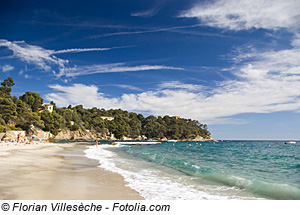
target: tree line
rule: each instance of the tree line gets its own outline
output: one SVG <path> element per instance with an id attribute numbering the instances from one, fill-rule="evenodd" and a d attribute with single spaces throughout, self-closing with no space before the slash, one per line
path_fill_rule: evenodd
<path id="1" fill-rule="evenodd" d="M 55 102 L 51 102 L 54 108 L 52 114 L 47 110 L 43 110 L 43 99 L 38 93 L 32 92 L 27 92 L 18 98 L 15 96 L 11 96 L 11 89 L 14 84 L 14 80 L 10 77 L 1 82 L 0 93 L 0 131 L 12 130 L 16 130 L 20 129 L 28 131 L 32 125 L 45 131 L 49 131 L 56 136 L 62 130 L 67 130 L 75 131 L 80 130 L 84 132 L 87 130 L 98 135 L 99 138 L 107 135 L 113 133 L 118 140 L 124 137 L 137 138 L 144 135 L 148 138 L 155 139 L 169 138 L 176 139 L 192 139 L 199 135 L 205 138 L 210 138 L 210 133 L 207 128 L 207 124 L 201 124 L 199 121 L 195 120 L 166 116 L 162 117 L 160 116 L 156 117 L 152 115 L 145 117 L 141 114 L 134 113 L 119 109 L 113 109 L 107 110 L 94 107 L 89 109 L 84 108 L 80 105 L 57 108 Z M 112 120 L 101 119 L 103 116 L 115 118 Z"/>

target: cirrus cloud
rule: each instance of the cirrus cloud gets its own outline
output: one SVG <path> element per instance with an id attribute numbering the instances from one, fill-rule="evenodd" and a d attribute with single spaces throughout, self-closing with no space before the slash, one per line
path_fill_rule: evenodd
<path id="1" fill-rule="evenodd" d="M 33 65 L 42 70 L 46 72 L 52 72 L 56 77 L 60 77 L 65 76 L 66 78 L 100 73 L 130 72 L 142 71 L 157 70 L 183 70 L 183 68 L 174 67 L 163 65 L 140 65 L 130 66 L 125 63 L 101 64 L 80 66 L 74 65 L 70 65 L 70 61 L 60 58 L 56 56 L 57 54 L 72 53 L 84 52 L 97 51 L 105 51 L 113 49 L 126 48 L 126 47 L 99 48 L 78 48 L 59 50 L 56 51 L 48 49 L 45 49 L 39 46 L 34 45 L 30 45 L 23 41 L 14 41 L 12 42 L 4 39 L 0 39 L 0 47 L 6 47 L 14 52 L 13 53 L 12 57 L 18 58 L 22 61 L 31 65 Z M 3 68 L 7 70 L 11 68 Z"/>
<path id="2" fill-rule="evenodd" d="M 28 44 L 23 41 L 14 41 L 12 42 L 7 40 L 1 39 L 0 42 L 0 47 L 6 47 L 11 50 L 13 51 L 13 57 L 19 58 L 20 60 L 29 64 L 32 64 L 43 70 L 48 71 L 50 71 L 52 65 L 56 65 L 60 67 L 64 67 L 68 62 L 69 61 L 61 59 L 54 56 L 53 55 L 54 50 L 48 50 L 38 46 Z"/>
<path id="3" fill-rule="evenodd" d="M 161 65 L 147 65 L 129 66 L 124 63 L 115 63 L 111 64 L 101 64 L 86 66 L 78 66 L 66 68 L 62 68 L 58 74 L 56 74 L 57 76 L 74 77 L 83 75 L 87 75 L 101 73 L 110 73 L 131 72 L 141 71 L 158 70 L 184 70 L 183 68 L 173 67 Z"/>

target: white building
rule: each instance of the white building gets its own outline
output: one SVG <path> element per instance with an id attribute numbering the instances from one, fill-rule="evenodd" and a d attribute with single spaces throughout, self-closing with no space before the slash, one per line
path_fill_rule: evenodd
<path id="1" fill-rule="evenodd" d="M 109 117 L 101 116 L 101 119 L 105 120 L 109 120 L 110 121 L 114 120 L 114 117 Z"/>
<path id="2" fill-rule="evenodd" d="M 54 105 L 50 104 L 43 104 L 43 105 L 45 109 L 46 110 L 48 110 L 51 114 L 53 111 L 53 109 Z"/>

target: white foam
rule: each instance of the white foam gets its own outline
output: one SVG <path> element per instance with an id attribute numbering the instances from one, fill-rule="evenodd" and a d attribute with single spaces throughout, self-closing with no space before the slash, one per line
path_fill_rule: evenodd
<path id="1" fill-rule="evenodd" d="M 220 187 L 211 186 L 211 187 L 206 186 L 204 187 L 192 185 L 188 185 L 184 183 L 182 178 L 166 174 L 160 169 L 151 167 L 150 165 L 140 164 L 143 162 L 132 159 L 127 159 L 118 155 L 118 154 L 112 151 L 113 148 L 121 146 L 101 145 L 97 147 L 91 146 L 85 150 L 86 156 L 91 159 L 99 160 L 100 166 L 105 169 L 119 174 L 123 176 L 129 187 L 135 190 L 143 197 L 148 200 L 165 200 L 186 199 L 190 200 L 197 199 L 197 200 L 210 199 L 218 200 L 219 199 L 230 199 L 234 198 L 226 195 L 219 195 Z M 208 190 L 217 192 L 218 193 L 210 192 L 205 192 Z"/>
<path id="2" fill-rule="evenodd" d="M 200 167 L 196 165 L 192 165 L 192 167 L 196 169 L 200 169 Z"/>

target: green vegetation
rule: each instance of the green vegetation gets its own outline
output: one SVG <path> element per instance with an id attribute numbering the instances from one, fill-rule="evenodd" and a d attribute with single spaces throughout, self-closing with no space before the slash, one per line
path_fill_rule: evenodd
<path id="1" fill-rule="evenodd" d="M 143 115 L 118 109 L 113 109 L 107 110 L 96 108 L 86 109 L 81 105 L 58 108 L 52 100 L 51 104 L 55 106 L 52 114 L 47 110 L 43 110 L 43 99 L 38 93 L 32 92 L 27 92 L 18 98 L 11 96 L 11 88 L 14 84 L 13 79 L 9 77 L 1 83 L 0 92 L 0 131 L 19 129 L 29 131 L 31 124 L 46 131 L 49 131 L 55 135 L 64 130 L 78 131 L 86 132 L 88 130 L 99 137 L 104 138 L 112 134 L 118 139 L 122 139 L 123 137 L 136 138 L 140 137 L 144 135 L 149 138 L 154 139 L 170 138 L 175 139 L 192 139 L 198 136 L 209 138 L 210 134 L 205 124 L 202 124 L 195 120 L 167 116 L 161 117 L 150 116 L 144 117 Z M 103 116 L 108 117 L 113 117 L 113 120 L 102 119 Z"/>

